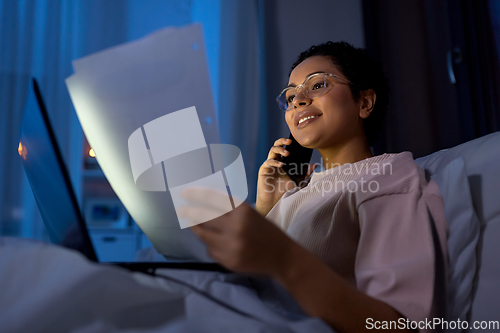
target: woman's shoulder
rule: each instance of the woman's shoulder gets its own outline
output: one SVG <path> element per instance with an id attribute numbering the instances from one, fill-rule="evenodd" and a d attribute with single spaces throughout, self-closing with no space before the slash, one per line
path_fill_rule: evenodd
<path id="1" fill-rule="evenodd" d="M 403 152 L 395 154 L 386 154 L 374 156 L 354 163 L 346 164 L 314 174 L 311 178 L 311 183 L 318 182 L 340 182 L 344 183 L 345 187 L 354 191 L 350 191 L 356 194 L 358 203 L 365 201 L 378 196 L 396 194 L 403 194 L 415 191 L 420 191 L 426 183 L 424 171 L 416 165 L 411 152 Z"/>
<path id="2" fill-rule="evenodd" d="M 419 195 L 427 183 L 424 170 L 415 163 L 412 152 L 403 152 L 396 154 L 391 154 L 385 159 L 372 165 L 370 174 L 366 179 L 367 182 L 377 183 L 377 186 L 372 185 L 372 189 L 376 187 L 376 191 L 365 193 L 360 193 L 358 202 L 362 202 L 375 197 L 399 194 L 406 194 L 414 192 Z"/>
<path id="3" fill-rule="evenodd" d="M 410 152 L 400 152 L 402 153 L 390 154 L 384 154 L 375 156 L 352 163 L 348 163 L 341 165 L 319 172 L 314 172 L 311 178 L 311 183 L 322 179 L 335 178 L 338 180 L 350 181 L 360 178 L 366 179 L 381 178 L 394 175 L 398 177 L 415 176 L 419 169 L 413 159 L 413 154 Z"/>

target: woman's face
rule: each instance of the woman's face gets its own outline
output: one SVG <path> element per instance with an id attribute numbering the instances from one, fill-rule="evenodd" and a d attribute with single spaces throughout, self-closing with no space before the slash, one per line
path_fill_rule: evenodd
<path id="1" fill-rule="evenodd" d="M 301 145 L 309 148 L 322 149 L 329 148 L 340 145 L 359 135 L 364 135 L 363 126 L 363 120 L 360 116 L 360 103 L 353 100 L 349 85 L 331 78 L 327 82 L 333 86 L 328 92 L 313 100 L 306 97 L 300 88 L 293 101 L 292 110 L 286 111 L 285 119 L 293 135 Z M 329 58 L 322 56 L 314 56 L 305 60 L 296 67 L 290 75 L 289 84 L 296 86 L 302 84 L 309 75 L 316 72 L 322 72 L 334 74 L 344 78 L 346 77 L 337 69 Z M 317 116 L 305 121 L 299 124 L 299 120 L 308 116 Z"/>

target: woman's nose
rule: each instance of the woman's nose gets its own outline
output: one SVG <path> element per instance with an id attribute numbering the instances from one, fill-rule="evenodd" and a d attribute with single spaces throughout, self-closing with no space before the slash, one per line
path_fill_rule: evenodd
<path id="1" fill-rule="evenodd" d="M 298 91 L 294 99 L 293 100 L 293 104 L 296 109 L 299 106 L 309 105 L 311 103 L 311 99 L 308 98 L 305 93 L 303 89 L 300 89 L 300 91 Z"/>

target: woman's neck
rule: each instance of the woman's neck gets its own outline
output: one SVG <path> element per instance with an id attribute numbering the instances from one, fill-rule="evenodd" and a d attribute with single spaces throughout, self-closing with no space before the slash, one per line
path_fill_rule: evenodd
<path id="1" fill-rule="evenodd" d="M 323 166 L 325 170 L 342 165 L 348 163 L 354 163 L 373 156 L 370 148 L 365 138 L 357 138 L 344 144 L 323 149 L 318 149 L 322 157 L 323 162 Z"/>

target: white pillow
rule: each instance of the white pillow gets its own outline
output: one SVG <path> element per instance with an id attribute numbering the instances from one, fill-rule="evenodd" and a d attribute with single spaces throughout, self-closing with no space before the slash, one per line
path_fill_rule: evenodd
<path id="1" fill-rule="evenodd" d="M 449 149 L 439 151 L 430 155 L 417 159 L 416 163 L 421 167 L 428 170 L 430 174 L 437 174 L 450 162 L 458 157 L 462 157 L 465 162 L 465 170 L 468 176 L 473 205 L 481 228 L 478 245 L 476 250 L 478 257 L 478 266 L 476 276 L 474 280 L 473 303 L 470 312 L 470 326 L 476 321 L 498 321 L 500 310 L 500 282 L 500 263 L 498 259 L 500 252 L 500 206 L 499 202 L 500 192 L 500 132 L 496 132 Z"/>
<path id="2" fill-rule="evenodd" d="M 480 232 L 480 225 L 473 206 L 465 165 L 463 158 L 459 157 L 449 163 L 431 178 L 437 183 L 444 201 L 444 211 L 449 230 L 448 244 L 449 264 L 446 321 L 457 320 L 466 321 L 472 304 L 473 296 L 473 283 L 477 269 L 476 250 Z"/>

